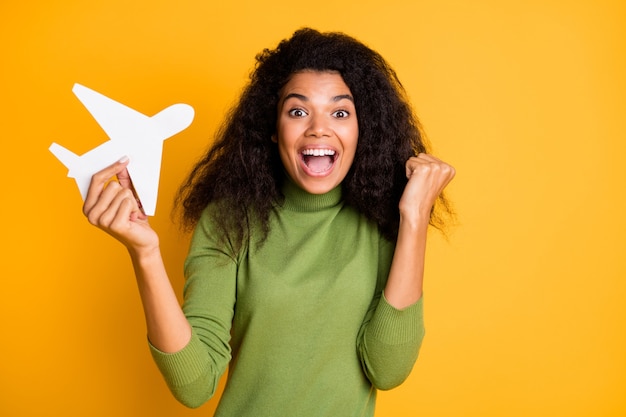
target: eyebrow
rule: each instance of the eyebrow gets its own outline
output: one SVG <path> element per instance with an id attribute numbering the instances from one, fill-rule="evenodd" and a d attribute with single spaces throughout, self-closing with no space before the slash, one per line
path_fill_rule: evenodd
<path id="1" fill-rule="evenodd" d="M 306 102 L 309 101 L 309 98 L 303 95 L 295 93 L 291 93 L 284 97 L 283 102 L 284 102 L 291 98 L 296 98 Z M 349 94 L 344 94 L 332 97 L 331 101 L 336 102 L 345 99 L 349 100 L 354 103 L 354 101 L 353 97 Z"/>

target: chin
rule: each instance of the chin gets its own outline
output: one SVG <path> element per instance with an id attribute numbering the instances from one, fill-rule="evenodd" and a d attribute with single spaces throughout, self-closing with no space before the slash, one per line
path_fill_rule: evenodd
<path id="1" fill-rule="evenodd" d="M 310 194 L 314 194 L 319 195 L 327 193 L 331 191 L 341 183 L 337 183 L 334 181 L 324 181 L 307 179 L 303 181 L 297 181 L 296 184 L 302 189 Z"/>

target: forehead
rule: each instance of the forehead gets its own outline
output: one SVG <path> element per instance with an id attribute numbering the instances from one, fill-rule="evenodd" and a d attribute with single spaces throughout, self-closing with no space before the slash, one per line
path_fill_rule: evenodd
<path id="1" fill-rule="evenodd" d="M 309 94 L 323 94 L 332 96 L 342 94 L 340 95 L 351 94 L 350 90 L 339 73 L 334 71 L 302 71 L 293 74 L 281 90 L 280 95 L 281 99 L 293 93 L 299 93 L 306 96 Z"/>

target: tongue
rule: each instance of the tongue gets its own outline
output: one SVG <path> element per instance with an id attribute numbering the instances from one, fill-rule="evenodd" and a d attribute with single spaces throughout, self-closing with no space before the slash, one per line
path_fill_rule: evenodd
<path id="1" fill-rule="evenodd" d="M 332 163 L 332 158 L 329 156 L 306 156 L 305 161 L 306 165 L 314 172 L 319 173 L 327 171 L 331 167 Z"/>

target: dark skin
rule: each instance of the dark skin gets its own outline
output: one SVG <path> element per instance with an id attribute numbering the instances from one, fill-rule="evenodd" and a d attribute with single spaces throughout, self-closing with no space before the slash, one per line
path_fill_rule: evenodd
<path id="1" fill-rule="evenodd" d="M 150 226 L 147 217 L 143 212 L 133 190 L 127 169 L 129 161 L 125 158 L 94 175 L 82 210 L 89 221 L 121 242 L 127 247 L 133 263 L 146 320 L 149 339 L 156 348 L 164 352 L 177 352 L 186 346 L 191 337 L 191 328 L 183 313 L 168 277 L 161 255 L 158 236 Z M 455 176 L 455 168 L 430 155 L 421 153 L 406 162 L 405 167 L 408 180 L 399 203 L 400 222 L 395 251 L 384 293 L 388 302 L 397 309 L 403 309 L 417 302 L 422 295 L 426 240 L 432 207 L 443 190 Z M 333 143 L 340 140 L 332 118 L 303 116 L 292 122 L 278 121 L 289 126 L 279 130 L 276 139 L 279 143 L 290 140 L 299 143 L 301 137 L 306 139 L 308 132 L 324 132 L 324 140 Z M 314 72 L 292 77 L 293 82 L 300 83 L 295 88 L 311 97 L 321 96 L 320 102 L 327 103 L 343 91 L 343 85 L 336 80 L 331 83 L 333 87 L 327 89 L 329 74 Z M 322 107 L 309 109 L 311 114 L 322 114 L 326 109 Z M 335 181 L 336 177 L 329 175 L 330 180 Z M 109 181 L 116 176 L 119 181 Z M 295 146 L 288 149 L 299 149 Z"/>

